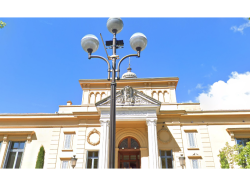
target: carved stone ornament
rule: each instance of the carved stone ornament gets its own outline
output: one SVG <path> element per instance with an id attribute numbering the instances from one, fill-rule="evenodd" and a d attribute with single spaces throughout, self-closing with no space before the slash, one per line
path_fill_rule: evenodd
<path id="1" fill-rule="evenodd" d="M 124 105 L 128 106 L 141 105 L 160 105 L 161 103 L 161 102 L 141 92 L 136 90 L 129 86 L 125 86 L 123 89 L 117 92 L 116 93 L 116 105 Z M 105 106 L 110 105 L 110 96 L 103 99 L 95 104 L 97 106 Z"/>
<path id="2" fill-rule="evenodd" d="M 169 130 L 163 126 L 162 127 L 157 133 L 157 137 L 159 141 L 160 140 L 162 143 L 166 144 L 171 143 L 169 142 L 173 139 L 172 138 L 171 134 Z"/>
<path id="3" fill-rule="evenodd" d="M 100 132 L 98 130 L 94 129 L 91 131 L 90 131 L 87 137 L 87 141 L 90 145 L 95 146 L 99 144 L 100 142 Z M 92 135 L 96 133 L 99 137 L 99 138 L 97 142 L 91 142 L 90 138 L 91 136 Z"/>

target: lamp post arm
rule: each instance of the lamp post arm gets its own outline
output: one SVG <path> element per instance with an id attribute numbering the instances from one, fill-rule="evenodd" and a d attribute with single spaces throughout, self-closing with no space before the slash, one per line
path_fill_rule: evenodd
<path id="1" fill-rule="evenodd" d="M 101 56 L 93 55 L 89 55 L 89 59 L 94 58 L 98 58 L 103 60 L 107 62 L 108 66 L 108 80 L 110 80 L 110 74 L 111 70 L 110 69 L 110 65 L 109 61 L 105 58 Z"/>
<path id="2" fill-rule="evenodd" d="M 129 57 L 135 56 L 140 57 L 140 52 L 139 50 L 137 54 L 130 54 L 125 56 L 119 61 L 117 71 L 116 69 L 117 75 L 117 80 L 121 79 L 120 78 L 120 65 L 122 61 Z"/>

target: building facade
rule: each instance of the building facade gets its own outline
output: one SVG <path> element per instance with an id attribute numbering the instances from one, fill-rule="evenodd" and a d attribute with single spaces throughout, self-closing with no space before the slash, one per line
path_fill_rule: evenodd
<path id="1" fill-rule="evenodd" d="M 138 78 L 128 67 L 128 72 L 123 75 L 122 79 L 117 82 L 116 109 L 116 140 L 115 145 L 116 149 L 115 162 L 115 168 L 166 168 L 181 169 L 179 157 L 185 156 L 185 169 L 220 169 L 219 151 L 228 141 L 231 146 L 241 142 L 249 141 L 250 135 L 250 110 L 224 110 L 202 111 L 199 103 L 177 103 L 176 96 L 176 87 L 179 80 L 177 77 L 149 78 Z M 103 79 L 85 80 L 78 80 L 83 92 L 81 105 L 74 105 L 69 100 L 66 105 L 60 105 L 57 113 L 22 114 L 0 114 L 0 168 L 35 168 L 38 153 L 41 146 L 45 147 L 45 156 L 44 169 L 72 169 L 70 159 L 76 154 L 77 162 L 75 169 L 98 168 L 104 169 L 108 168 L 109 138 L 110 82 Z"/>

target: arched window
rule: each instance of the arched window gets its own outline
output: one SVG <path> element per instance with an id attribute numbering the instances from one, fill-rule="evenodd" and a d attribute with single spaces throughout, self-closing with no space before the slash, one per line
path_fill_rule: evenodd
<path id="1" fill-rule="evenodd" d="M 101 94 L 101 99 L 104 99 L 106 96 L 106 94 L 104 93 Z"/>
<path id="2" fill-rule="evenodd" d="M 95 102 L 95 97 L 94 93 L 91 93 L 90 98 L 90 104 L 94 104 Z"/>
<path id="3" fill-rule="evenodd" d="M 96 96 L 96 102 L 100 101 L 101 99 L 101 97 L 99 93 L 97 93 Z"/>
<path id="4" fill-rule="evenodd" d="M 152 97 L 157 100 L 158 100 L 158 97 L 156 92 L 153 92 Z"/>
<path id="5" fill-rule="evenodd" d="M 164 100 L 165 102 L 169 102 L 169 98 L 170 100 L 168 92 L 166 90 L 164 93 Z"/>
<path id="6" fill-rule="evenodd" d="M 160 102 L 164 102 L 163 95 L 163 93 L 161 92 L 159 92 L 159 100 Z"/>
<path id="7" fill-rule="evenodd" d="M 139 144 L 137 140 L 131 137 L 126 137 L 128 138 L 123 139 L 120 143 L 118 147 L 120 148 L 118 149 L 138 149 L 140 148 Z"/>

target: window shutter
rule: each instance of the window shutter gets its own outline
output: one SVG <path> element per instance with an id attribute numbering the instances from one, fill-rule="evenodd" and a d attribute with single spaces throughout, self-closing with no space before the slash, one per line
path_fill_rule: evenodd
<path id="1" fill-rule="evenodd" d="M 194 134 L 195 133 L 188 133 L 189 141 L 189 146 L 191 147 L 195 147 Z"/>
<path id="2" fill-rule="evenodd" d="M 6 168 L 7 163 L 10 151 L 12 145 L 12 141 L 9 141 L 9 142 L 6 155 L 5 158 L 3 168 Z"/>
<path id="3" fill-rule="evenodd" d="M 194 169 L 198 169 L 199 168 L 198 165 L 198 160 L 192 160 L 193 168 Z"/>
<path id="4" fill-rule="evenodd" d="M 65 144 L 64 148 L 66 149 L 70 149 L 71 147 L 71 135 L 65 135 Z"/>

